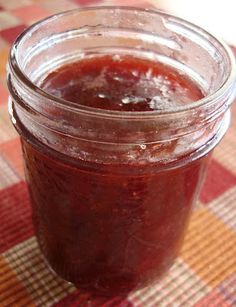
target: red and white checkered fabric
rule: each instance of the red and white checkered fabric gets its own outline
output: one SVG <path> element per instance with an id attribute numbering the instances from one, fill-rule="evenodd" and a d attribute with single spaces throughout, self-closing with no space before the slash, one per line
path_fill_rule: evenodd
<path id="1" fill-rule="evenodd" d="M 84 0 L 59 0 L 55 1 L 41 0 L 0 0 L 0 306 L 111 306 L 148 306 L 174 306 L 223 307 L 236 306 L 236 104 L 232 109 L 232 124 L 225 138 L 215 151 L 214 156 L 200 200 L 193 214 L 182 250 L 174 266 L 158 283 L 147 289 L 132 294 L 125 299 L 121 298 L 114 298 L 108 301 L 100 299 L 93 300 L 83 293 L 50 272 L 41 255 L 35 238 L 31 220 L 31 213 L 29 199 L 24 178 L 19 138 L 8 117 L 7 103 L 8 95 L 6 84 L 6 73 L 5 69 L 9 48 L 14 39 L 25 27 L 42 18 L 57 12 L 74 8 L 85 5 L 116 4 L 140 5 L 145 7 L 158 5 L 158 1 L 120 0 L 116 1 Z"/>

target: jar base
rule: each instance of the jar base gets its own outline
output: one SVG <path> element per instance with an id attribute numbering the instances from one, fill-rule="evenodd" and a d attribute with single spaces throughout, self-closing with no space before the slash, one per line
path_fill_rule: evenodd
<path id="1" fill-rule="evenodd" d="M 41 250 L 42 256 L 48 268 L 52 274 L 56 277 L 61 279 L 65 282 L 79 290 L 85 295 L 87 295 L 91 299 L 109 299 L 116 298 L 125 299 L 132 293 L 136 291 L 142 290 L 149 287 L 162 279 L 174 263 L 174 260 L 170 263 L 168 267 L 156 277 L 151 280 L 139 282 L 131 278 L 128 280 L 126 276 L 114 277 L 109 279 L 96 278 L 98 279 L 91 282 L 82 278 L 77 277 L 76 279 L 66 276 L 54 268 L 50 263 L 45 256 Z"/>

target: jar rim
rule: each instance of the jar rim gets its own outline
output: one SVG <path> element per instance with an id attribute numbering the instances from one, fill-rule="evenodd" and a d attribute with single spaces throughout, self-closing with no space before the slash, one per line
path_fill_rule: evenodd
<path id="1" fill-rule="evenodd" d="M 26 28 L 16 39 L 11 48 L 9 55 L 9 65 L 12 71 L 22 83 L 32 91 L 45 98 L 52 101 L 61 108 L 67 110 L 75 112 L 81 112 L 93 115 L 118 118 L 139 118 L 143 117 L 146 118 L 160 116 L 165 116 L 169 114 L 180 114 L 197 109 L 203 106 L 207 106 L 225 94 L 234 84 L 236 77 L 236 65 L 234 56 L 228 45 L 224 41 L 200 27 L 186 20 L 160 10 L 146 9 L 136 7 L 126 6 L 92 6 L 90 7 L 74 9 L 58 13 L 47 17 Z M 167 109 L 144 111 L 129 111 L 107 110 L 86 106 L 68 101 L 48 93 L 38 86 L 32 81 L 27 76 L 21 69 L 17 59 L 17 48 L 21 41 L 27 34 L 53 19 L 79 12 L 86 11 L 91 11 L 94 10 L 115 10 L 136 11 L 143 12 L 165 17 L 171 18 L 172 21 L 178 22 L 203 36 L 209 37 L 224 50 L 227 57 L 230 68 L 229 73 L 222 85 L 212 93 L 209 94 L 200 99 L 183 106 L 171 107 Z"/>

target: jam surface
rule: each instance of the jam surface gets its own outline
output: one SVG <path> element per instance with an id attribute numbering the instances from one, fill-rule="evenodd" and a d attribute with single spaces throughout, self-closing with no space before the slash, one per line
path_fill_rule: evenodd
<path id="1" fill-rule="evenodd" d="M 129 56 L 105 56 L 83 60 L 66 65 L 51 73 L 44 80 L 41 86 L 45 91 L 53 95 L 72 102 L 95 108 L 110 110 L 125 111 L 145 111 L 164 110 L 184 105 L 203 98 L 201 90 L 190 80 L 176 71 L 160 63 L 153 62 L 146 59 L 139 59 Z"/>
<path id="2" fill-rule="evenodd" d="M 147 160 L 141 173 L 135 173 L 128 161 L 118 164 L 119 173 L 115 172 L 111 165 L 105 165 L 99 161 L 91 170 L 89 161 L 72 160 L 34 140 L 28 141 L 22 139 L 23 152 L 25 160 L 26 176 L 32 201 L 34 222 L 40 248 L 51 266 L 59 275 L 81 288 L 93 293 L 97 292 L 106 295 L 117 295 L 145 286 L 159 278 L 173 262 L 181 246 L 191 210 L 198 193 L 208 160 L 208 155 L 194 161 L 187 159 L 185 164 L 172 168 L 159 169 L 150 173 Z M 89 59 L 66 65 L 49 74 L 40 85 L 44 90 L 58 97 L 93 108 L 122 111 L 149 111 L 168 108 L 186 104 L 203 97 L 202 92 L 193 82 L 162 64 L 131 57 L 105 56 L 100 58 Z"/>

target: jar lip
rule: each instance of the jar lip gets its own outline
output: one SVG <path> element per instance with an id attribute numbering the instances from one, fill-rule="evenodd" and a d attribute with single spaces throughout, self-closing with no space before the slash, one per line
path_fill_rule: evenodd
<path id="1" fill-rule="evenodd" d="M 32 91 L 44 98 L 54 102 L 55 106 L 57 105 L 61 108 L 75 112 L 81 112 L 99 116 L 99 115 L 117 118 L 139 118 L 143 117 L 145 118 L 168 115 L 179 114 L 197 109 L 203 106 L 209 105 L 218 98 L 224 95 L 227 90 L 230 89 L 234 82 L 236 77 L 236 65 L 233 53 L 225 42 L 202 28 L 186 20 L 160 10 L 146 9 L 136 7 L 126 6 L 92 6 L 90 7 L 74 9 L 55 14 L 40 20 L 24 30 L 16 39 L 11 48 L 9 55 L 9 66 L 20 81 Z M 230 71 L 224 83 L 214 92 L 202 98 L 184 106 L 172 107 L 165 110 L 137 111 L 127 111 L 107 110 L 86 106 L 65 100 L 48 93 L 32 82 L 20 68 L 17 59 L 17 48 L 21 41 L 29 32 L 38 28 L 52 19 L 82 11 L 91 11 L 94 10 L 116 10 L 135 11 L 144 12 L 170 18 L 175 21 L 181 23 L 202 35 L 206 35 L 223 48 L 227 56 L 230 67 Z"/>

